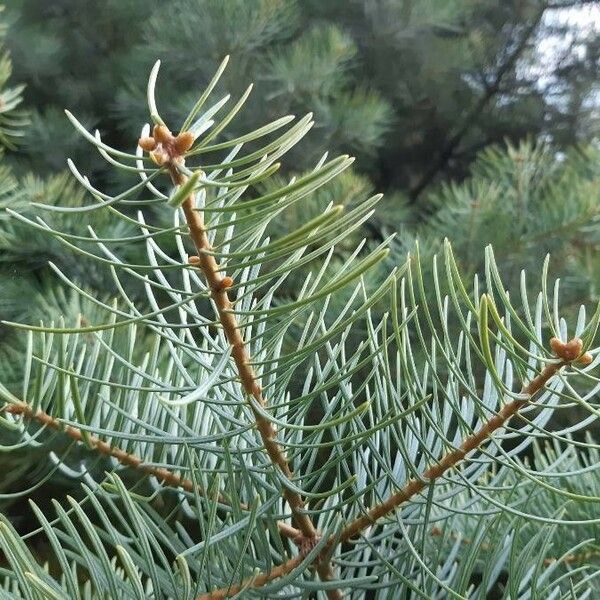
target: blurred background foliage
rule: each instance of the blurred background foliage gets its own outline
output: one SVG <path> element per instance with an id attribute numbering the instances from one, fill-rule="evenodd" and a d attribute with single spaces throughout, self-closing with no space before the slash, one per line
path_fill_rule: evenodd
<path id="1" fill-rule="evenodd" d="M 419 240 L 421 256 L 434 255 L 445 236 L 450 238 L 462 270 L 470 279 L 482 270 L 484 245 L 492 243 L 506 281 L 518 292 L 522 267 L 538 274 L 545 255 L 552 252 L 552 274 L 561 277 L 564 301 L 576 311 L 579 302 L 596 302 L 600 296 L 600 95 L 598 72 L 600 53 L 600 5 L 586 0 L 178 0 L 53 0 L 9 0 L 2 16 L 4 56 L 0 59 L 0 205 L 32 215 L 29 202 L 75 205 L 90 201 L 64 170 L 68 156 L 102 188 L 114 191 L 122 184 L 70 125 L 62 110 L 69 107 L 88 128 L 98 127 L 110 145 L 133 149 L 147 115 L 145 88 L 149 71 L 157 57 L 163 61 L 158 89 L 159 106 L 168 123 L 179 123 L 226 54 L 232 55 L 229 66 L 214 95 L 214 102 L 227 92 L 237 99 L 251 81 L 256 85 L 245 110 L 229 125 L 227 135 L 234 137 L 284 114 L 314 112 L 317 126 L 285 162 L 282 177 L 290 177 L 312 167 L 325 151 L 357 155 L 356 167 L 316 194 L 300 214 L 290 210 L 274 227 L 286 232 L 320 213 L 329 202 L 353 205 L 375 191 L 386 193 L 384 200 L 362 233 L 372 245 L 396 231 L 390 261 L 399 265 Z M 33 322 L 63 317 L 72 323 L 87 310 L 47 266 L 49 260 L 99 298 L 111 295 L 111 283 L 99 266 L 0 213 L 0 318 Z M 0 363 L 4 382 L 20 378 L 19 348 L 23 337 L 1 328 Z M 102 210 L 60 227 L 75 234 L 90 223 L 98 233 L 110 237 L 133 235 L 121 221 L 110 221 Z M 120 254 L 134 261 L 140 246 L 125 243 Z M 168 217 L 157 208 L 156 219 Z"/>
<path id="2" fill-rule="evenodd" d="M 25 99 L 34 119 L 22 146 L 28 161 L 19 160 L 40 174 L 62 168 L 66 156 L 85 161 L 87 155 L 62 113 L 64 107 L 72 108 L 92 126 L 97 124 L 111 141 L 129 144 L 147 118 L 144 99 L 147 74 L 157 56 L 163 61 L 159 102 L 170 118 L 180 118 L 226 54 L 232 58 L 221 87 L 236 96 L 252 81 L 256 85 L 250 104 L 228 133 L 232 136 L 277 114 L 315 112 L 318 125 L 294 165 L 309 166 L 323 150 L 356 153 L 358 166 L 382 192 L 401 192 L 415 201 L 438 180 L 464 178 L 479 151 L 489 145 L 529 138 L 544 138 L 559 147 L 585 142 L 597 129 L 597 70 L 600 47 L 597 29 L 577 25 L 560 6 L 582 4 L 581 12 L 597 3 L 558 0 L 474 0 L 225 0 L 110 0 L 100 3 L 90 0 L 10 0 L 7 44 L 12 56 L 16 81 L 26 84 Z M 552 57 L 541 51 L 554 39 Z"/>

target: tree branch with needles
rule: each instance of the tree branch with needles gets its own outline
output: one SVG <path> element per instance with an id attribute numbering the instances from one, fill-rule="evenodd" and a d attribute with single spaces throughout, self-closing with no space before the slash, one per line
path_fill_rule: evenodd
<path id="1" fill-rule="evenodd" d="M 233 283 L 231 278 L 223 274 L 214 256 L 210 253 L 212 249 L 204 224 L 202 213 L 195 205 L 195 195 L 193 191 L 184 198 L 181 206 L 189 228 L 189 234 L 199 255 L 190 257 L 190 263 L 202 272 L 207 282 L 223 330 L 232 350 L 232 354 L 244 392 L 251 397 L 262 407 L 268 405 L 252 365 L 247 346 L 242 336 L 228 291 Z M 175 137 L 165 125 L 154 126 L 153 136 L 140 139 L 139 146 L 149 153 L 156 164 L 167 169 L 174 185 L 184 187 L 190 180 L 179 170 L 185 161 L 185 153 L 192 145 L 194 138 L 190 132 L 182 132 Z M 294 521 L 302 536 L 295 539 L 304 552 L 313 547 L 321 537 L 305 508 L 305 502 L 299 493 L 286 487 L 281 491 L 291 509 Z M 293 477 L 288 461 L 277 440 L 277 433 L 272 423 L 249 403 L 255 418 L 255 424 L 271 462 L 290 481 Z M 316 568 L 322 581 L 334 580 L 334 576 L 329 560 L 318 561 Z M 338 589 L 326 590 L 329 600 L 339 600 L 343 597 Z"/>
<path id="2" fill-rule="evenodd" d="M 588 353 L 582 353 L 583 345 L 581 339 L 575 338 L 565 344 L 556 338 L 552 338 L 550 344 L 558 360 L 550 363 L 531 381 L 523 387 L 520 397 L 506 404 L 478 430 L 464 439 L 461 445 L 444 455 L 438 462 L 427 469 L 420 478 L 409 480 L 402 489 L 375 505 L 366 513 L 347 523 L 340 532 L 329 537 L 322 552 L 322 556 L 330 556 L 336 546 L 359 536 L 366 529 L 392 513 L 398 508 L 411 500 L 430 485 L 464 460 L 466 456 L 491 438 L 496 431 L 503 426 L 545 388 L 546 384 L 564 367 L 576 361 L 584 366 L 591 364 L 592 356 Z M 232 596 L 249 587 L 258 588 L 279 577 L 286 575 L 301 564 L 300 558 L 296 556 L 267 573 L 263 573 L 239 584 L 200 595 L 195 600 L 221 600 Z"/>

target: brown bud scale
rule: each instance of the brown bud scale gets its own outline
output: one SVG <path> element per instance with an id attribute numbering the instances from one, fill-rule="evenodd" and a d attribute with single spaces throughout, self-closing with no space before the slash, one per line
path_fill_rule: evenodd
<path id="1" fill-rule="evenodd" d="M 183 154 L 190 149 L 194 142 L 194 136 L 191 132 L 187 131 L 181 133 L 175 138 L 174 143 L 176 149 L 179 154 Z"/>
<path id="2" fill-rule="evenodd" d="M 156 142 L 154 138 L 152 137 L 143 137 L 139 139 L 138 144 L 144 151 L 149 152 L 153 151 L 156 147 Z"/>
<path id="3" fill-rule="evenodd" d="M 572 338 L 569 342 L 565 343 L 555 337 L 552 337 L 549 342 L 552 349 L 556 356 L 567 362 L 571 362 L 578 359 L 581 356 L 583 348 L 583 341 L 579 338 Z"/>
<path id="4" fill-rule="evenodd" d="M 221 292 L 226 290 L 232 286 L 234 282 L 233 283 L 233 279 L 230 276 L 226 276 L 221 279 L 213 288 L 214 292 Z"/>
<path id="5" fill-rule="evenodd" d="M 170 131 L 166 126 L 162 125 L 155 125 L 153 129 L 153 136 L 158 143 L 168 143 L 173 137 Z"/>

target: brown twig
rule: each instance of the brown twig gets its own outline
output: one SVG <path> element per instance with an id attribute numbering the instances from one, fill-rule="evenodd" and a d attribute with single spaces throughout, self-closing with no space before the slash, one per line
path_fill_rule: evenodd
<path id="1" fill-rule="evenodd" d="M 78 428 L 64 424 L 59 420 L 42 411 L 34 411 L 26 402 L 5 404 L 2 408 L 3 411 L 14 415 L 21 415 L 25 418 L 36 421 L 42 425 L 65 434 L 77 442 L 84 444 L 91 450 L 95 451 L 104 456 L 109 456 L 115 459 L 122 465 L 137 469 L 146 474 L 155 477 L 164 484 L 174 488 L 181 488 L 190 493 L 196 492 L 204 496 L 205 492 L 197 486 L 189 479 L 182 477 L 168 469 L 145 464 L 143 460 L 139 457 L 112 446 L 93 435 L 84 433 Z M 297 543 L 302 534 L 299 530 L 285 523 L 279 521 L 277 525 L 281 535 L 290 539 Z M 229 506 L 229 501 L 219 494 L 218 503 Z M 249 510 L 248 505 L 240 504 L 241 510 Z"/>
<path id="2" fill-rule="evenodd" d="M 265 407 L 266 403 L 261 386 L 251 364 L 246 344 L 241 334 L 228 291 L 233 282 L 230 277 L 223 274 L 214 256 L 210 253 L 212 248 L 205 229 L 202 212 L 196 209 L 195 194 L 191 193 L 182 203 L 182 207 L 193 243 L 198 255 L 190 258 L 190 263 L 201 270 L 206 280 L 223 330 L 232 350 L 232 357 L 237 369 L 241 384 L 246 394 L 253 397 L 261 407 Z M 178 167 L 184 163 L 184 155 L 193 143 L 193 136 L 188 132 L 183 132 L 174 137 L 165 125 L 154 126 L 153 137 L 140 139 L 139 145 L 147 151 L 156 163 L 167 168 L 175 185 L 184 185 L 187 180 Z M 277 440 L 277 433 L 272 423 L 250 404 L 255 420 L 255 424 L 270 460 L 283 474 L 289 481 L 294 477 L 287 460 Z M 309 546 L 319 539 L 319 534 L 310 517 L 305 511 L 305 505 L 301 495 L 284 486 L 282 494 L 290 506 L 294 521 L 302 535 L 296 540 L 300 547 Z M 329 560 L 318 561 L 316 567 L 321 579 L 329 582 L 335 578 Z M 330 600 L 341 600 L 342 594 L 338 589 L 327 590 L 327 595 Z"/>
<path id="3" fill-rule="evenodd" d="M 43 411 L 34 412 L 28 404 L 24 403 L 5 405 L 2 410 L 13 415 L 21 415 L 26 418 L 36 421 L 45 426 L 62 432 L 75 441 L 86 444 L 89 449 L 114 458 L 122 465 L 138 469 L 155 477 L 170 487 L 181 488 L 189 492 L 195 491 L 193 482 L 174 473 L 167 469 L 144 465 L 141 458 L 110 446 L 95 436 L 88 434 L 86 443 L 82 431 L 72 426 L 67 426 Z M 281 535 L 294 541 L 299 545 L 303 534 L 297 529 L 278 520 L 277 526 Z M 570 564 L 600 557 L 599 549 L 587 552 L 568 555 L 561 560 Z M 257 586 L 262 580 L 264 584 L 287 573 L 282 573 L 276 568 L 268 574 L 268 579 L 258 579 L 253 580 Z M 290 572 L 301 563 L 302 556 L 298 555 L 297 561 L 286 563 Z M 438 527 L 433 527 L 429 533 L 433 536 L 441 536 L 444 532 Z M 543 562 L 546 567 L 559 559 L 555 557 L 547 557 Z M 229 505 L 229 501 L 220 495 L 218 499 L 220 504 Z M 227 597 L 222 595 L 208 596 L 203 598 L 214 600 Z M 463 538 L 460 542 L 467 544 L 471 543 L 471 539 Z M 244 504 L 239 504 L 242 511 L 249 508 Z M 196 488 L 197 492 L 204 496 L 204 490 Z M 459 537 L 454 533 L 450 533 L 453 540 Z M 235 587 L 238 591 L 244 588 L 240 585 Z M 482 549 L 487 549 L 486 545 L 481 545 Z M 229 594 L 234 593 L 232 587 Z"/>
<path id="4" fill-rule="evenodd" d="M 558 362 L 547 365 L 543 371 L 522 390 L 523 394 L 527 395 L 527 399 L 517 399 L 503 406 L 500 411 L 488 420 L 480 429 L 464 440 L 460 447 L 453 450 L 444 455 L 439 462 L 427 469 L 421 478 L 409 480 L 401 490 L 387 498 L 384 502 L 376 505 L 364 515 L 354 520 L 343 529 L 340 538 L 341 542 L 346 541 L 356 536 L 363 530 L 391 512 L 423 490 L 433 481 L 439 478 L 447 471 L 456 465 L 465 458 L 467 454 L 479 447 L 483 442 L 491 437 L 493 433 L 528 403 L 529 399 L 542 389 L 548 380 L 555 375 L 565 363 Z"/>
<path id="5" fill-rule="evenodd" d="M 222 600 L 235 595 L 246 589 L 253 588 L 259 588 L 274 580 L 279 578 L 289 573 L 303 562 L 304 556 L 300 554 L 285 563 L 273 569 L 267 573 L 262 573 L 240 584 L 231 585 L 227 588 L 216 590 L 203 595 L 197 598 L 197 600 Z"/>
<path id="6" fill-rule="evenodd" d="M 516 399 L 506 404 L 477 431 L 466 438 L 460 446 L 444 455 L 439 462 L 427 469 L 420 479 L 410 479 L 401 490 L 390 496 L 384 501 L 374 506 L 365 514 L 348 523 L 339 534 L 330 536 L 325 546 L 322 555 L 329 556 L 337 545 L 358 536 L 364 530 L 392 512 L 418 494 L 465 458 L 467 454 L 476 449 L 530 401 L 562 367 L 575 361 L 588 365 L 592 356 L 588 353 L 582 354 L 582 342 L 577 338 L 565 343 L 553 338 L 550 343 L 556 355 L 560 360 L 549 364 L 528 384 L 522 388 L 523 399 Z M 219 600 L 235 595 L 229 588 L 223 588 L 197 597 L 196 600 Z M 282 576 L 292 571 L 298 564 L 298 556 L 276 567 L 278 572 Z M 237 590 L 262 586 L 258 582 L 260 578 L 252 578 L 236 586 Z M 270 576 L 266 581 L 270 581 L 274 578 Z"/>

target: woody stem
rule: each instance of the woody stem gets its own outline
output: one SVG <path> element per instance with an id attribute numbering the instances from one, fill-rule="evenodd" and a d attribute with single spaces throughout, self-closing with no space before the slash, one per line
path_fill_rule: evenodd
<path id="1" fill-rule="evenodd" d="M 225 335 L 232 349 L 232 357 L 235 363 L 242 386 L 246 394 L 253 397 L 261 407 L 266 407 L 266 402 L 262 390 L 250 361 L 250 357 L 240 331 L 227 288 L 223 283 L 224 278 L 213 255 L 209 254 L 212 248 L 204 226 L 202 213 L 195 206 L 195 196 L 192 192 L 183 203 L 182 207 L 189 229 L 190 236 L 198 253 L 198 260 L 194 263 L 204 274 Z M 270 460 L 284 475 L 290 481 L 294 477 L 286 457 L 277 440 L 276 430 L 271 422 L 261 414 L 250 404 L 255 420 L 255 424 Z M 282 492 L 291 509 L 295 523 L 307 540 L 317 539 L 318 533 L 309 515 L 304 512 L 305 505 L 301 495 L 285 487 Z M 327 581 L 334 579 L 332 568 L 328 560 L 316 565 L 320 578 Z M 330 600 L 340 600 L 342 596 L 338 589 L 328 590 L 327 595 Z M 174 183 L 183 184 L 180 176 Z"/>
<path id="2" fill-rule="evenodd" d="M 339 534 L 330 536 L 325 546 L 322 554 L 328 556 L 338 544 L 345 542 L 359 535 L 362 531 L 410 500 L 433 482 L 441 477 L 449 470 L 465 459 L 466 455 L 477 448 L 485 441 L 492 437 L 493 433 L 503 425 L 532 399 L 560 369 L 569 362 L 563 360 L 559 362 L 548 364 L 541 373 L 522 389 L 523 399 L 517 399 L 505 405 L 478 430 L 463 440 L 460 446 L 444 455 L 439 462 L 427 469 L 419 479 L 411 479 L 396 493 L 391 495 L 384 501 L 374 506 L 365 514 L 348 523 Z M 248 587 L 256 588 L 261 587 L 273 579 L 286 575 L 298 566 L 298 556 L 276 567 L 270 572 L 228 588 L 223 588 L 198 596 L 195 600 L 222 600 L 231 596 Z"/>
<path id="3" fill-rule="evenodd" d="M 142 458 L 113 446 L 91 434 L 85 435 L 79 428 L 64 424 L 44 411 L 34 411 L 29 404 L 23 402 L 6 404 L 2 410 L 15 415 L 22 415 L 24 418 L 37 421 L 41 425 L 63 433 L 74 441 L 84 444 L 91 450 L 105 456 L 110 456 L 124 466 L 137 469 L 151 476 L 155 477 L 165 485 L 176 488 L 180 488 L 188 492 L 197 492 L 202 496 L 206 496 L 205 491 L 201 489 L 190 480 L 164 467 L 156 467 L 145 463 Z M 281 536 L 296 540 L 302 535 L 299 530 L 279 520 L 277 524 Z M 217 499 L 219 503 L 227 506 L 231 505 L 227 499 L 220 495 Z M 248 505 L 240 504 L 241 510 L 249 510 Z"/>

